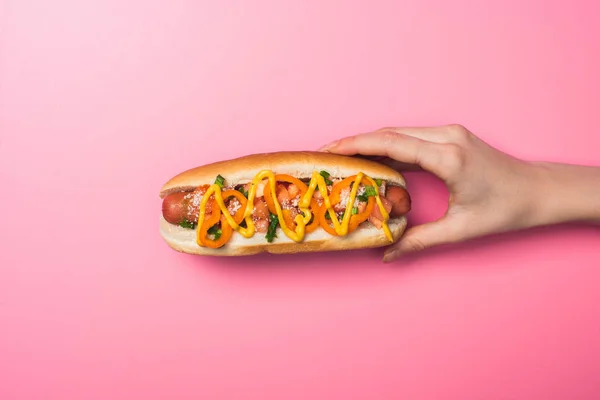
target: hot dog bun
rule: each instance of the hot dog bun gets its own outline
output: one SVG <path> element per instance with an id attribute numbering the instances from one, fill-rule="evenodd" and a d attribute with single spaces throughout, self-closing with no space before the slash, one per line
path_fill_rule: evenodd
<path id="1" fill-rule="evenodd" d="M 207 183 L 211 183 L 218 174 L 226 176 L 229 183 L 235 185 L 250 182 L 259 171 L 267 169 L 272 170 L 278 174 L 288 174 L 299 179 L 310 178 L 314 170 L 328 170 L 332 176 L 351 176 L 361 171 L 370 176 L 379 178 L 400 186 L 405 186 L 405 181 L 402 174 L 387 166 L 370 160 L 354 157 L 343 156 L 324 152 L 305 152 L 280 152 L 257 154 L 250 155 L 230 160 L 222 161 L 191 169 L 181 173 L 170 179 L 162 188 L 160 194 L 161 198 L 175 192 L 185 190 L 192 190 L 196 187 Z"/>
<path id="2" fill-rule="evenodd" d="M 306 252 L 337 251 L 380 247 L 390 245 L 390 243 L 380 230 L 371 225 L 359 228 L 354 232 L 345 237 L 333 236 L 321 229 L 307 234 L 302 243 L 296 243 L 282 233 L 269 244 L 262 235 L 256 235 L 251 238 L 246 238 L 238 234 L 234 234 L 226 246 L 216 249 L 201 247 L 196 244 L 195 232 L 169 223 L 160 216 L 160 233 L 169 246 L 175 250 L 186 253 L 199 255 L 236 256 L 251 255 L 263 252 L 275 254 L 286 254 Z M 395 241 L 401 236 L 406 227 L 406 217 L 401 217 L 390 221 L 389 226 Z"/>
<path id="3" fill-rule="evenodd" d="M 406 184 L 402 174 L 387 166 L 370 160 L 327 153 L 302 151 L 303 152 L 282 152 L 255 154 L 234 159 L 217 162 L 191 169 L 176 175 L 163 185 L 160 191 L 161 198 L 177 192 L 193 190 L 200 186 L 212 183 L 218 174 L 226 177 L 228 185 L 237 185 L 251 182 L 260 171 L 269 170 L 276 174 L 287 174 L 299 179 L 309 179 L 315 170 L 327 170 L 332 176 L 341 177 L 353 176 L 360 172 L 370 177 L 385 180 L 388 184 L 405 188 Z M 247 238 L 235 232 L 224 246 L 216 249 L 199 246 L 196 241 L 196 231 L 168 223 L 161 214 L 159 225 L 160 234 L 169 246 L 177 251 L 199 255 L 234 256 L 250 255 L 265 252 L 276 254 L 346 250 L 381 247 L 391 244 L 381 230 L 367 222 L 362 224 L 354 231 L 345 236 L 333 236 L 321 228 L 306 234 L 301 242 L 296 242 L 279 231 L 277 237 L 270 243 L 260 234 Z M 405 232 L 407 221 L 405 215 L 387 221 L 394 243 Z"/>

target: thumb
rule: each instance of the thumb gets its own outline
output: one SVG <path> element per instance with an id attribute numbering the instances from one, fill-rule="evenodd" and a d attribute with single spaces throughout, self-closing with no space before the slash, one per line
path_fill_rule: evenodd
<path id="1" fill-rule="evenodd" d="M 405 254 L 421 251 L 438 245 L 456 242 L 460 240 L 460 230 L 458 229 L 456 221 L 446 216 L 439 220 L 414 227 L 408 230 L 397 243 L 386 250 L 384 256 L 383 261 L 387 263 L 395 260 L 399 257 Z"/>

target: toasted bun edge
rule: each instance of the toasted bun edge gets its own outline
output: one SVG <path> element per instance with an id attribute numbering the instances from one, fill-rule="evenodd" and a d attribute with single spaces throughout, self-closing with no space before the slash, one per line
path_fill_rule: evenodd
<path id="1" fill-rule="evenodd" d="M 270 170 L 277 174 L 287 174 L 300 179 L 310 178 L 315 170 L 326 170 L 334 177 L 346 177 L 362 172 L 371 177 L 386 180 L 388 183 L 405 187 L 406 185 L 403 175 L 389 166 L 373 161 L 361 158 L 340 155 L 324 152 L 302 151 L 280 152 L 253 154 L 233 159 L 221 161 L 193 168 L 178 174 L 167 181 L 160 190 L 160 197 L 162 198 L 174 192 L 190 190 L 202 185 L 213 183 L 217 175 L 222 175 L 226 180 L 226 185 L 235 185 L 251 182 L 256 174 L 263 170 Z"/>
<path id="2" fill-rule="evenodd" d="M 272 243 L 268 243 L 263 234 L 256 234 L 250 238 L 246 238 L 239 234 L 234 232 L 230 240 L 222 247 L 218 249 L 205 248 L 197 245 L 196 240 L 196 231 L 168 223 L 161 215 L 159 226 L 161 236 L 172 249 L 181 252 L 196 255 L 221 256 L 239 256 L 252 255 L 260 253 L 287 254 L 313 252 L 336 251 L 383 247 L 392 244 L 386 237 L 383 231 L 370 224 L 366 223 L 355 231 L 343 237 L 331 235 L 324 230 L 320 228 L 306 235 L 303 241 L 299 243 L 292 241 L 278 228 L 277 236 Z M 395 242 L 401 237 L 407 227 L 407 220 L 405 216 L 390 220 L 388 224 Z"/>

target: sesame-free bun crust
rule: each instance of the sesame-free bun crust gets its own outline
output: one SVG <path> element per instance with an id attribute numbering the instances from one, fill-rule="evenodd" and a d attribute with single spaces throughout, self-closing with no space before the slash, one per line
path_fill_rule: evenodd
<path id="1" fill-rule="evenodd" d="M 254 154 L 234 159 L 216 162 L 188 170 L 175 176 L 162 186 L 160 194 L 161 198 L 175 192 L 192 190 L 201 185 L 213 183 L 217 175 L 222 175 L 226 180 L 226 185 L 236 185 L 250 182 L 261 170 L 270 170 L 277 174 L 287 174 L 300 179 L 311 178 L 313 171 L 327 170 L 334 177 L 347 177 L 362 172 L 373 178 L 383 179 L 394 185 L 405 186 L 405 180 L 401 174 L 388 166 L 369 160 L 356 157 L 345 156 L 324 152 L 296 151 L 298 152 L 281 152 Z"/>
<path id="2" fill-rule="evenodd" d="M 161 215 L 160 220 L 160 233 L 168 245 L 175 250 L 186 253 L 197 255 L 226 256 L 237 256 L 252 255 L 265 252 L 275 254 L 285 254 L 309 252 L 337 251 L 381 247 L 392 244 L 386 237 L 382 229 L 378 229 L 368 222 L 363 224 L 353 232 L 345 236 L 333 236 L 321 228 L 305 235 L 304 240 L 298 244 L 286 236 L 281 229 L 277 229 L 277 236 L 271 244 L 267 242 L 264 234 L 256 233 L 252 238 L 246 238 L 234 231 L 231 238 L 223 247 L 215 249 L 198 246 L 196 242 L 196 231 L 168 223 Z M 407 221 L 405 217 L 391 219 L 388 224 L 395 243 L 405 230 Z"/>
<path id="3" fill-rule="evenodd" d="M 375 179 L 384 179 L 388 184 L 406 187 L 402 174 L 387 166 L 370 160 L 321 152 L 282 152 L 255 154 L 205 165 L 185 171 L 171 178 L 161 189 L 160 194 L 161 199 L 174 192 L 193 190 L 199 186 L 213 183 L 217 175 L 222 175 L 226 181 L 226 185 L 231 186 L 251 182 L 257 173 L 263 170 L 269 170 L 276 174 L 287 174 L 300 179 L 311 178 L 313 171 L 327 170 L 333 178 L 342 178 L 355 175 L 360 172 Z M 256 233 L 252 238 L 246 238 L 234 231 L 229 241 L 222 248 L 214 249 L 199 246 L 196 242 L 196 230 L 188 229 L 167 222 L 161 214 L 159 224 L 160 234 L 169 246 L 177 251 L 198 255 L 227 256 L 241 256 L 262 253 L 285 254 L 309 252 L 336 251 L 381 247 L 391 244 L 382 229 L 378 229 L 368 222 L 363 223 L 353 232 L 345 236 L 334 236 L 319 227 L 314 231 L 305 235 L 304 239 L 298 243 L 288 238 L 280 228 L 277 229 L 277 236 L 271 244 L 267 242 L 264 234 Z M 407 221 L 405 216 L 388 220 L 394 243 L 400 238 L 406 229 Z"/>

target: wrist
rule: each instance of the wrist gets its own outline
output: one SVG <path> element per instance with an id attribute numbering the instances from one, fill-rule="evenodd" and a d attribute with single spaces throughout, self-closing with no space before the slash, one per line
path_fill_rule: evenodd
<path id="1" fill-rule="evenodd" d="M 533 226 L 549 225 L 570 222 L 593 222 L 600 223 L 600 168 L 588 167 L 553 163 L 539 162 L 530 164 L 534 171 L 531 207 L 533 214 Z"/>

